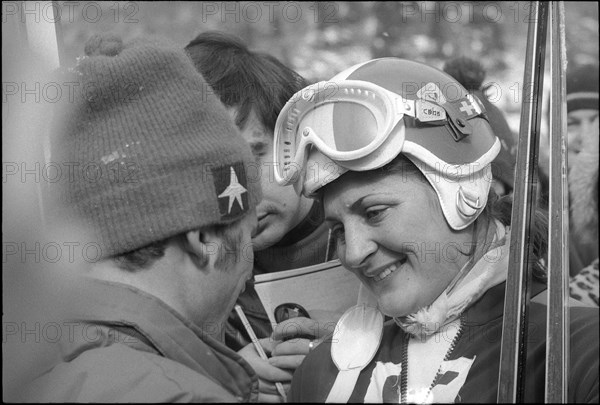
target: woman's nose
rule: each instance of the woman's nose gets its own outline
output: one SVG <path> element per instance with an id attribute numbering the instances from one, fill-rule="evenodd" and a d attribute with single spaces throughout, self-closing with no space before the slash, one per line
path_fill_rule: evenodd
<path id="1" fill-rule="evenodd" d="M 358 269 L 366 265 L 370 256 L 374 254 L 377 249 L 377 245 L 370 236 L 369 232 L 362 229 L 358 229 L 357 227 L 346 227 L 345 232 L 345 251 L 343 256 L 345 260 L 345 266 L 351 269 Z"/>

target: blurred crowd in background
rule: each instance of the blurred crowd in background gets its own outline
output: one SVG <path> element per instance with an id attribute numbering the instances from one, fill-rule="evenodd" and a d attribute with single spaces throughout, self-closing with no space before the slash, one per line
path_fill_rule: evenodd
<path id="1" fill-rule="evenodd" d="M 61 63 L 67 67 L 75 65 L 87 40 L 94 34 L 112 31 L 125 40 L 148 36 L 166 37 L 182 49 L 200 33 L 217 29 L 243 38 L 250 49 L 271 54 L 306 78 L 311 83 L 329 78 L 350 66 L 376 57 L 393 56 L 423 62 L 442 69 L 449 60 L 464 56 L 479 62 L 485 73 L 474 90 L 483 91 L 491 104 L 504 113 L 514 142 L 518 134 L 519 116 L 523 100 L 523 75 L 527 29 L 531 14 L 528 2 L 277 2 L 96 2 L 56 1 L 60 17 Z M 33 218 L 41 211 L 37 204 L 40 178 L 27 182 L 18 182 L 22 175 L 11 177 L 7 170 L 20 170 L 11 162 L 29 162 L 27 168 L 44 161 L 40 133 L 50 119 L 49 111 L 40 103 L 19 103 L 18 97 L 13 104 L 3 101 L 3 132 L 16 135 L 3 137 L 3 192 L 3 215 L 3 265 L 15 260 L 17 270 L 55 263 L 48 259 L 58 246 L 70 254 L 71 246 L 60 241 L 85 240 L 74 234 L 40 235 L 40 223 Z M 566 2 L 566 40 L 569 66 L 598 64 L 598 5 L 591 2 Z M 25 53 L 10 57 L 20 50 L 17 42 L 3 36 L 3 64 L 3 82 L 20 82 L 44 75 L 35 59 Z M 44 308 L 43 294 L 31 293 L 30 282 L 18 272 L 3 272 L 3 281 L 14 297 L 27 298 L 27 305 Z M 4 322 L 21 319 L 22 307 L 4 297 L 5 313 Z M 542 125 L 541 161 L 547 148 L 547 110 Z M 16 353 L 6 352 L 3 344 L 3 352 L 9 359 L 5 364 L 27 364 Z M 27 250 L 13 241 L 28 240 L 34 236 L 37 244 L 30 243 Z M 53 281 L 46 273 L 40 285 L 51 286 Z M 40 18 L 51 16 L 53 11 L 38 9 Z M 8 14 L 10 2 L 4 2 L 3 17 L 9 18 Z M 550 86 L 549 68 L 544 85 L 547 93 Z M 64 256 L 60 264 L 77 265 Z M 44 2 L 29 2 L 34 11 Z M 543 108 L 549 108 L 545 94 Z M 32 360 L 39 354 L 31 350 Z M 19 259 L 23 257 L 29 258 L 28 264 Z M 7 97 L 3 85 L 3 100 Z M 36 174 L 30 171 L 29 180 Z"/>
<path id="2" fill-rule="evenodd" d="M 62 34 L 64 41 L 64 60 L 67 65 L 75 63 L 75 58 L 82 54 L 82 45 L 94 33 L 112 31 L 126 39 L 151 35 L 167 37 L 183 47 L 200 32 L 218 30 L 240 36 L 252 50 L 268 52 L 312 82 L 329 78 L 351 65 L 377 57 L 392 56 L 424 62 L 441 69 L 445 61 L 454 57 L 465 56 L 479 60 L 487 72 L 483 85 L 491 101 L 504 112 L 513 132 L 518 132 L 527 26 L 532 17 L 529 2 L 484 2 L 470 1 L 448 2 L 427 1 L 369 2 L 111 2 L 61 2 Z M 567 55 L 570 64 L 597 63 L 599 57 L 598 44 L 598 6 L 593 2 L 565 2 Z"/>

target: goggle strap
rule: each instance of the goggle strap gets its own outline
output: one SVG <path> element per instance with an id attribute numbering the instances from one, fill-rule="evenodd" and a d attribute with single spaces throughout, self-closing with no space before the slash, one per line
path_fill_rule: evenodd
<path id="1" fill-rule="evenodd" d="M 468 121 L 468 119 L 466 115 L 462 113 L 456 103 L 448 102 L 444 104 L 444 108 L 448 115 L 448 120 L 450 131 L 455 141 L 457 142 L 461 140 L 467 136 L 471 135 L 473 131 L 473 127 Z"/>

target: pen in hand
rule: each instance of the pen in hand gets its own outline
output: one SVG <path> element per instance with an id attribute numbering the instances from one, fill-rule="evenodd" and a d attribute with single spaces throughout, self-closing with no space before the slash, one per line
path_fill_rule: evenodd
<path id="1" fill-rule="evenodd" d="M 260 357 L 264 360 L 269 360 L 252 328 L 240 305 L 235 305 L 235 309 L 251 340 L 254 346 Z M 275 384 L 278 392 L 285 402 L 287 402 L 287 397 L 283 386 L 280 382 L 276 382 Z"/>

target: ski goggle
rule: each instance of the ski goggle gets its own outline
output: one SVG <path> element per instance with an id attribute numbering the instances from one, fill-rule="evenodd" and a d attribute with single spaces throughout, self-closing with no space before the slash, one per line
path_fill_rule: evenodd
<path id="1" fill-rule="evenodd" d="M 307 154 L 311 144 L 327 157 L 343 166 L 375 152 L 382 145 L 405 115 L 433 125 L 446 125 L 447 117 L 445 108 L 435 103 L 420 99 L 416 100 L 407 99 L 370 82 L 353 80 L 330 82 L 320 82 L 307 87 L 295 94 L 281 111 L 276 124 L 274 141 L 275 179 L 281 185 L 287 185 L 297 181 L 307 158 Z"/>

